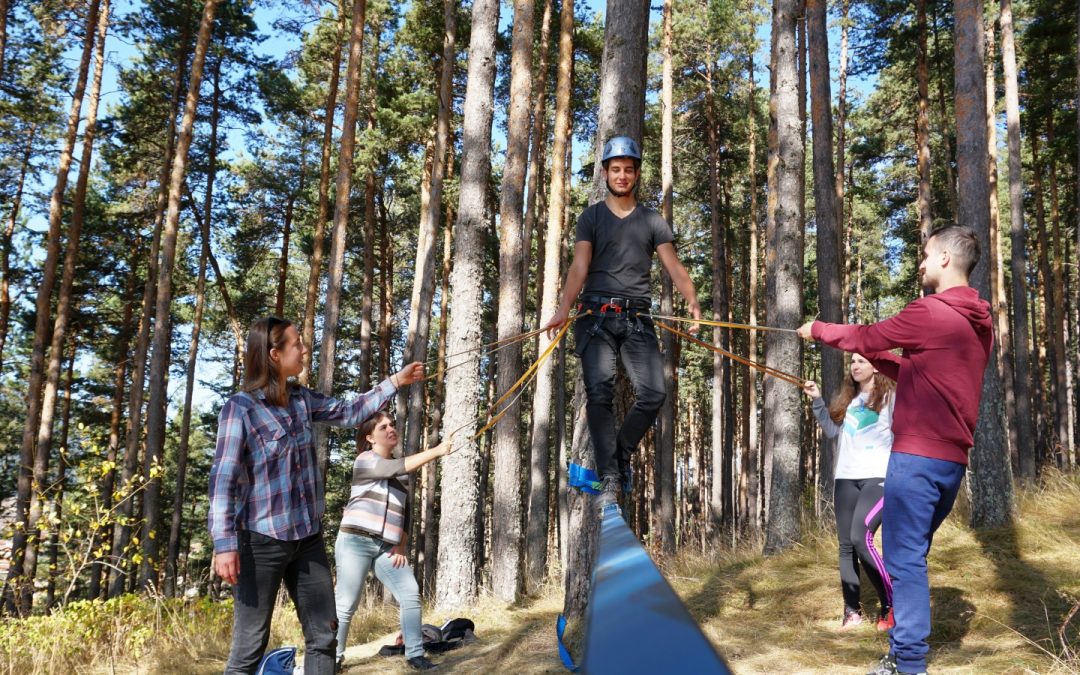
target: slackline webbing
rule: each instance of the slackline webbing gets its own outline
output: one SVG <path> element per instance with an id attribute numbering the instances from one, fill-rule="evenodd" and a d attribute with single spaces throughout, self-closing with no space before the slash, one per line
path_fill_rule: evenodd
<path id="1" fill-rule="evenodd" d="M 598 555 L 592 575 L 591 593 L 586 613 L 585 643 L 580 671 L 596 675 L 603 673 L 635 674 L 684 673 L 729 675 L 730 671 L 678 596 L 660 572 L 625 522 L 618 507 L 612 504 L 602 510 Z"/>

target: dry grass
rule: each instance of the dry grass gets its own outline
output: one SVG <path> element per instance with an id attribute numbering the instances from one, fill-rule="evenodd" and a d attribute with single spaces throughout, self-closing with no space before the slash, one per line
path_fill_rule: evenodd
<path id="1" fill-rule="evenodd" d="M 1053 473 L 1020 495 L 1014 527 L 977 533 L 964 526 L 966 508 L 962 504 L 938 532 L 930 558 L 934 627 L 931 637 L 931 669 L 936 673 L 1080 673 L 1080 617 L 1066 628 L 1067 645 L 1057 637 L 1062 622 L 1080 596 L 1080 477 Z M 684 554 L 663 563 L 663 570 L 704 630 L 737 673 L 863 673 L 887 648 L 887 639 L 869 624 L 854 632 L 838 632 L 841 609 L 833 534 L 823 528 L 809 531 L 801 545 L 779 556 L 762 558 L 757 543 L 707 556 Z M 479 642 L 457 651 L 431 657 L 453 673 L 564 673 L 555 648 L 554 625 L 562 604 L 562 589 L 553 584 L 538 598 L 509 609 L 490 599 L 456 612 L 424 611 L 424 622 L 437 624 L 460 615 L 476 622 Z M 222 671 L 228 648 L 228 632 L 191 625 L 186 635 L 166 637 L 137 662 L 109 658 L 110 668 L 76 668 L 76 672 L 215 673 Z M 391 642 L 397 632 L 397 608 L 381 606 L 356 613 L 346 663 L 346 673 L 404 673 L 404 659 L 377 657 L 378 646 Z M 285 603 L 276 613 L 271 644 L 302 644 L 302 634 L 292 607 Z M 876 609 L 871 589 L 867 588 L 866 607 Z"/>

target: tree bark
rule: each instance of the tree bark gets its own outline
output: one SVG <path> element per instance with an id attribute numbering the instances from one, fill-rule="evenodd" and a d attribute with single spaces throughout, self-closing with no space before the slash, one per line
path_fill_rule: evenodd
<path id="1" fill-rule="evenodd" d="M 721 224 L 719 134 L 714 89 L 714 56 L 709 48 L 705 66 L 705 108 L 707 125 L 710 228 L 712 239 L 711 309 L 715 320 L 725 321 L 727 305 L 724 286 L 725 251 L 724 240 L 726 234 Z M 720 354 L 713 354 L 711 423 L 712 441 L 711 486 L 709 503 L 711 516 L 703 525 L 710 531 L 718 530 L 723 527 L 729 514 L 727 501 L 728 485 L 724 477 L 726 447 L 724 441 L 725 426 L 732 422 L 724 417 L 724 376 L 726 372 L 726 361 Z M 722 343 L 726 349 L 728 331 L 713 327 L 713 343 Z M 670 334 L 665 331 L 665 338 Z"/>
<path id="2" fill-rule="evenodd" d="M 435 144 L 432 150 L 430 191 L 426 209 L 422 209 L 418 240 L 418 246 L 405 349 L 406 361 L 424 361 L 427 355 L 432 302 L 434 297 L 434 274 L 436 237 L 441 222 L 447 151 L 452 146 L 450 124 L 453 113 L 452 86 L 456 60 L 457 0 L 443 0 L 444 18 L 443 48 L 440 68 L 439 109 L 436 122 Z M 399 407 L 408 399 L 408 417 L 405 436 L 405 454 L 417 452 L 422 439 L 423 401 L 423 384 L 417 384 L 398 394 Z M 443 312 L 448 311 L 444 299 Z"/>
<path id="3" fill-rule="evenodd" d="M 290 194 L 287 198 L 283 223 L 282 240 L 278 268 L 278 281 L 275 302 L 275 315 L 280 317 L 284 314 L 288 272 L 290 239 L 294 214 L 295 194 Z"/>
<path id="4" fill-rule="evenodd" d="M 1042 332 L 1037 332 L 1034 324 L 1038 308 L 1037 303 L 1033 303 L 1032 332 L 1033 341 L 1046 356 L 1038 360 L 1034 368 L 1035 381 L 1040 388 L 1044 378 L 1043 370 L 1039 363 L 1046 364 L 1052 368 L 1056 362 L 1055 345 L 1052 339 L 1048 339 L 1050 327 L 1054 324 L 1054 298 L 1046 220 L 1039 133 L 1036 129 L 1031 136 L 1031 158 L 1033 185 L 1032 189 L 1035 205 L 1037 246 L 1038 250 L 1038 270 L 1037 297 L 1042 297 Z M 1041 437 L 1051 457 L 1056 457 L 1057 450 L 1047 437 L 1048 427 L 1056 429 L 1056 421 L 1052 399 L 1056 402 L 1056 390 L 1060 383 L 1052 377 L 1048 379 L 1049 385 L 1039 398 L 1041 423 L 1039 427 Z"/>
<path id="5" fill-rule="evenodd" d="M 542 190 L 547 138 L 546 116 L 547 88 L 550 48 L 550 31 L 553 0 L 544 0 L 538 47 L 540 61 L 536 68 L 536 84 L 533 90 L 532 111 L 532 140 L 529 155 L 527 198 L 523 231 L 522 298 L 527 298 L 532 258 L 532 240 L 537 223 L 543 221 L 542 198 L 538 199 L 538 192 Z M 536 291 L 540 294 L 544 283 L 544 251 L 538 239 L 536 287 Z M 540 302 L 538 294 L 537 300 L 538 310 Z"/>
<path id="6" fill-rule="evenodd" d="M 600 90 L 592 189 L 589 202 L 594 203 L 603 199 L 606 193 L 606 185 L 602 175 L 601 151 L 606 140 L 613 135 L 625 135 L 640 143 L 643 138 L 649 5 L 648 0 L 607 0 L 605 20 L 605 40 L 600 73 Z M 567 552 L 566 594 L 563 613 L 571 620 L 583 619 L 591 585 L 590 577 L 598 543 L 599 521 L 592 497 L 578 492 L 568 495 L 568 540 L 575 543 Z M 589 467 L 595 466 L 592 444 L 584 419 L 584 399 L 583 382 L 579 373 L 575 387 L 575 410 L 579 411 L 575 420 L 573 445 L 570 450 L 570 461 Z"/>
<path id="7" fill-rule="evenodd" d="M 954 60 L 957 143 L 958 199 L 957 221 L 975 230 L 982 251 L 990 252 L 989 175 L 987 165 L 988 151 L 986 125 L 986 85 L 984 63 L 983 4 L 975 0 L 954 0 L 955 34 Z M 975 432 L 975 445 L 971 452 L 970 479 L 968 483 L 972 499 L 971 524 L 976 527 L 1000 527 L 1011 521 L 1012 501 L 1012 479 L 1004 426 L 1001 382 L 995 344 L 983 377 L 979 419 Z M 984 300 L 993 301 L 990 274 L 991 258 L 984 254 L 974 270 L 970 281 Z"/>
<path id="8" fill-rule="evenodd" d="M 16 528 L 12 539 L 11 562 L 7 583 L 9 610 L 24 615 L 30 611 L 33 579 L 25 577 L 24 564 L 31 531 L 27 524 L 32 502 L 40 500 L 44 484 L 36 480 L 35 443 L 41 411 L 41 393 L 45 370 L 46 343 L 49 338 L 49 320 L 51 316 L 51 299 L 55 284 L 60 247 L 63 204 L 79 123 L 99 16 L 100 0 L 90 0 L 80 61 L 54 186 L 50 197 L 48 234 L 46 241 L 46 256 L 42 266 L 42 278 L 38 288 L 35 306 L 35 320 L 26 401 L 26 416 L 22 438 L 14 521 L 24 525 Z"/>
<path id="9" fill-rule="evenodd" d="M 806 0 L 806 8 L 810 71 L 814 191 L 819 308 L 821 320 L 831 323 L 843 323 L 843 313 L 841 304 L 840 239 L 842 203 L 837 197 L 837 176 L 833 162 L 832 113 L 827 25 L 825 0 Z M 836 445 L 835 440 L 822 438 L 819 448 L 818 478 L 819 508 L 831 503 Z M 840 350 L 823 346 L 821 361 L 822 390 L 831 396 L 838 392 L 843 378 L 844 358 Z"/>
<path id="10" fill-rule="evenodd" d="M 314 321 L 321 276 L 321 269 L 325 239 L 325 225 L 330 216 L 329 195 L 330 169 L 334 124 L 340 75 L 341 49 L 339 45 L 334 51 L 330 68 L 330 78 L 325 109 L 321 155 L 319 193 L 319 209 L 314 230 L 308 282 L 305 297 L 305 307 L 301 333 L 303 343 L 308 347 L 303 355 L 304 369 L 297 380 L 302 384 L 308 386 L 312 373 L 312 357 L 314 350 Z M 345 13 L 339 4 L 338 11 L 338 23 L 339 36 L 345 33 Z"/>
<path id="11" fill-rule="evenodd" d="M 49 548 L 48 582 L 46 600 L 46 608 L 51 609 L 56 606 L 56 579 L 59 573 L 59 560 L 60 546 L 59 541 L 68 466 L 68 445 L 70 422 L 74 364 L 77 353 L 77 346 L 73 341 L 70 358 L 68 359 L 67 376 L 64 399 L 56 479 L 54 485 L 53 516 L 54 524 L 51 528 Z"/>
<path id="12" fill-rule="evenodd" d="M 800 177 L 803 171 L 805 157 L 800 131 L 798 92 L 799 82 L 796 28 L 800 6 L 799 0 L 774 0 L 772 29 L 773 87 L 770 103 L 770 189 L 768 195 L 767 300 L 766 323 L 773 326 L 794 327 L 801 321 L 802 287 L 803 233 L 799 206 L 803 201 Z M 801 538 L 798 477 L 799 469 L 801 410 L 800 392 L 796 388 L 769 377 L 765 382 L 765 411 L 766 447 L 772 450 L 772 471 L 764 550 L 769 555 L 793 546 Z M 799 370 L 801 347 L 793 334 L 771 332 L 766 337 L 766 365 L 790 372 Z"/>
<path id="13" fill-rule="evenodd" d="M 557 307 L 560 289 L 562 248 L 568 197 L 565 188 L 567 174 L 565 158 L 568 150 L 571 131 L 571 102 L 574 18 L 574 0 L 561 0 L 555 113 L 553 133 L 552 158 L 544 248 L 543 294 L 541 300 L 541 316 L 546 317 L 553 315 Z M 549 436 L 551 431 L 553 398 L 560 385 L 555 366 L 548 359 L 537 370 L 532 411 L 528 512 L 526 538 L 526 591 L 532 595 L 538 591 L 547 571 L 547 547 L 549 523 Z M 540 354 L 550 345 L 550 339 L 546 333 L 540 334 L 537 349 Z M 566 412 L 556 405 L 554 409 L 556 423 Z M 556 474 L 562 475 L 562 464 L 556 468 Z"/>
<path id="14" fill-rule="evenodd" d="M 178 563 L 187 465 L 189 450 L 192 407 L 199 343 L 205 303 L 206 268 L 210 251 L 209 228 L 205 228 L 202 232 L 196 289 L 196 298 L 186 370 L 185 395 L 182 414 L 179 443 L 176 458 L 176 474 L 166 561 L 165 594 L 170 597 L 176 597 L 178 577 Z M 211 220 L 212 192 L 208 183 L 204 223 Z"/>
<path id="15" fill-rule="evenodd" d="M 36 124 L 31 126 L 20 163 L 19 176 L 7 223 L 0 246 L 0 372 L 3 368 L 3 358 L 9 330 L 11 302 L 10 290 L 11 282 L 11 267 L 10 262 L 14 234 L 21 208 L 26 179 L 34 149 L 34 142 L 38 128 Z"/>
<path id="16" fill-rule="evenodd" d="M 8 0 L 0 0 L 0 77 L 2 79 L 7 40 L 7 21 L 10 5 Z"/>
<path id="17" fill-rule="evenodd" d="M 665 330 L 661 340 L 663 351 L 663 372 L 666 397 L 660 409 L 654 438 L 657 447 L 659 483 L 657 490 L 659 496 L 658 529 L 660 548 L 665 554 L 674 553 L 676 541 L 675 516 L 674 510 L 676 393 L 675 386 L 675 336 Z M 661 175 L 662 179 L 662 214 L 669 228 L 673 229 L 673 65 L 672 61 L 673 19 L 672 0 L 663 0 L 662 45 L 663 56 L 661 105 L 662 111 Z M 662 269 L 661 276 L 662 291 L 660 305 L 660 314 L 669 315 L 674 314 L 672 278 Z"/>
<path id="18" fill-rule="evenodd" d="M 1020 94 L 1016 74 L 1016 46 L 1013 25 L 1012 0 L 1001 0 L 1001 62 L 1005 82 L 1005 122 L 1008 126 L 1009 160 L 1009 224 L 1012 246 L 1011 256 L 1013 312 L 1012 334 L 1013 342 L 1013 386 L 1015 406 L 1014 426 L 1016 430 L 1016 451 L 1017 469 L 1026 481 L 1035 477 L 1035 434 L 1031 427 L 1030 358 L 1028 354 L 1027 321 L 1027 249 L 1024 224 L 1024 169 L 1021 151 Z"/>
<path id="19" fill-rule="evenodd" d="M 917 105 L 916 133 L 918 181 L 918 196 L 917 200 L 920 232 L 923 242 L 927 239 L 933 227 L 932 202 L 931 165 L 929 137 L 929 76 L 927 46 L 926 0 L 917 0 L 917 64 L 916 69 L 918 100 Z"/>
<path id="20" fill-rule="evenodd" d="M 758 208 L 756 131 L 757 127 L 756 106 L 756 87 L 754 77 L 753 55 L 751 51 L 748 61 L 748 107 L 747 114 L 749 119 L 748 162 L 750 201 L 748 269 L 749 273 L 747 294 L 748 302 L 748 320 L 751 325 L 757 325 L 759 277 L 759 260 L 758 245 L 759 239 Z M 756 532 L 761 530 L 762 461 L 757 416 L 757 399 L 758 381 L 756 369 L 746 368 L 745 414 L 747 425 L 745 450 L 749 459 L 747 499 L 750 516 L 749 521 L 750 530 Z M 748 355 L 751 360 L 758 361 L 758 332 L 752 329 L 748 334 Z"/>
<path id="21" fill-rule="evenodd" d="M 330 252 L 323 332 L 321 342 L 317 386 L 321 393 L 330 394 L 333 388 L 341 294 L 344 274 L 344 263 L 357 124 L 365 21 L 366 0 L 353 0 L 349 56 L 346 74 L 346 98 L 336 185 L 335 204 Z M 326 476 L 329 464 L 328 435 L 322 427 L 315 430 L 315 450 L 320 476 Z"/>
<path id="22" fill-rule="evenodd" d="M 365 179 L 365 201 L 363 235 L 363 271 L 361 301 L 360 359 L 358 384 L 359 390 L 366 391 L 370 386 L 371 352 L 373 325 L 373 298 L 375 269 L 376 179 L 376 162 L 371 160 Z M 375 30 L 374 35 L 375 42 L 370 63 L 367 96 L 369 100 L 367 119 L 367 130 L 373 134 L 376 126 L 377 92 L 376 82 L 378 58 L 380 47 L 379 31 Z"/>
<path id="23" fill-rule="evenodd" d="M 72 297 L 82 229 L 85 220 L 87 187 L 96 131 L 98 108 L 104 64 L 104 45 L 108 26 L 110 10 L 108 0 L 104 0 L 99 8 L 95 54 L 95 67 L 89 94 L 89 105 L 74 199 L 72 217 L 67 236 L 67 241 L 49 349 L 36 443 L 34 467 L 34 481 L 42 490 L 46 483 L 52 444 L 53 430 L 67 335 L 73 301 Z M 45 507 L 43 498 L 32 501 L 26 526 L 31 535 L 28 541 L 24 561 L 24 573 L 30 581 L 35 577 L 38 552 L 38 523 Z"/>
<path id="24" fill-rule="evenodd" d="M 483 276 L 483 254 L 488 225 L 485 216 L 486 198 L 491 169 L 490 157 L 495 69 L 495 39 L 500 8 L 498 0 L 475 0 L 473 4 L 466 94 L 464 108 L 459 209 L 454 235 L 456 246 L 450 284 L 454 304 L 448 321 L 447 348 L 451 354 L 475 348 L 480 344 L 481 280 Z M 448 372 L 446 380 L 447 397 L 443 439 L 458 432 L 454 453 L 441 460 L 442 478 L 442 509 L 439 527 L 439 550 L 436 598 L 437 607 L 448 608 L 471 603 L 477 597 L 477 532 L 473 526 L 481 476 L 479 449 L 472 437 L 475 432 L 475 416 L 478 408 L 479 372 L 474 368 L 458 368 Z"/>
<path id="25" fill-rule="evenodd" d="M 950 117 L 946 102 L 946 87 L 944 74 L 946 67 L 945 56 L 941 53 L 938 31 L 937 6 L 936 2 L 930 6 L 933 8 L 932 25 L 934 41 L 935 63 L 937 73 L 937 94 L 940 117 L 939 123 L 944 149 L 942 161 L 946 177 L 946 193 L 948 197 L 950 210 L 946 221 L 952 223 L 958 222 L 957 183 L 953 163 L 956 158 L 953 151 L 949 125 Z"/>
<path id="26" fill-rule="evenodd" d="M 510 93 L 506 157 L 502 179 L 499 222 L 499 285 L 497 339 L 506 341 L 521 332 L 524 319 L 523 304 L 523 249 L 522 216 L 529 144 L 529 105 L 532 94 L 532 57 L 534 37 L 534 0 L 515 0 L 514 9 Z M 495 597 L 507 603 L 516 602 L 521 586 L 521 520 L 522 516 L 520 404 L 515 401 L 504 418 L 494 429 L 494 470 L 500 479 L 494 483 L 492 512 L 493 520 L 491 584 Z M 522 370 L 520 342 L 511 344 L 499 352 L 496 385 L 498 392 L 508 391 L 518 379 Z"/>

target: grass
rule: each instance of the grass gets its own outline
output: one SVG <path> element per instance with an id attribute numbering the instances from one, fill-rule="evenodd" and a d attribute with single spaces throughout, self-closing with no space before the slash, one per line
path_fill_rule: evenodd
<path id="1" fill-rule="evenodd" d="M 1080 673 L 1080 616 L 1065 626 L 1063 641 L 1058 632 L 1080 595 L 1080 477 L 1052 473 L 1018 495 L 1017 517 L 1012 527 L 975 532 L 965 526 L 967 505 L 961 504 L 938 532 L 930 557 L 933 615 L 930 668 L 936 673 Z M 838 632 L 841 609 L 834 536 L 827 528 L 806 528 L 802 544 L 780 555 L 764 559 L 756 542 L 707 556 L 685 553 L 662 562 L 662 569 L 703 629 L 737 673 L 863 673 L 887 648 L 887 639 L 868 622 L 855 632 Z M 50 616 L 0 623 L 0 643 L 8 661 L 0 660 L 0 672 L 159 673 L 221 673 L 228 653 L 230 613 L 165 604 L 173 601 L 143 599 L 144 607 L 104 612 L 83 607 L 75 618 L 67 611 Z M 539 596 L 509 609 L 490 599 L 450 613 L 425 609 L 424 622 L 436 624 L 461 615 L 476 622 L 478 642 L 457 651 L 431 657 L 448 671 L 467 673 L 564 673 L 556 652 L 554 626 L 562 605 L 562 589 L 554 583 Z M 405 673 L 403 659 L 377 657 L 378 646 L 392 642 L 398 630 L 396 607 L 362 608 L 353 621 L 346 663 L 346 673 Z M 270 645 L 303 644 L 302 633 L 293 609 L 284 601 L 275 614 Z M 91 648 L 73 651 L 86 624 L 95 625 Z M 877 610 L 872 591 L 865 583 L 867 612 Z M 129 647 L 135 634 L 141 637 L 137 651 Z"/>

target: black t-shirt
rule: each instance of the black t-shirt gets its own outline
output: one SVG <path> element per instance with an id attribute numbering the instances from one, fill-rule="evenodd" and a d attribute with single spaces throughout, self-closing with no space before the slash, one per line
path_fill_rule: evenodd
<path id="1" fill-rule="evenodd" d="M 629 215 L 621 219 L 611 212 L 603 200 L 583 210 L 576 225 L 576 242 L 586 241 L 592 244 L 592 257 L 583 291 L 587 295 L 645 298 L 650 297 L 650 277 L 653 253 L 659 245 L 675 241 L 671 229 L 659 212 L 639 204 Z"/>

